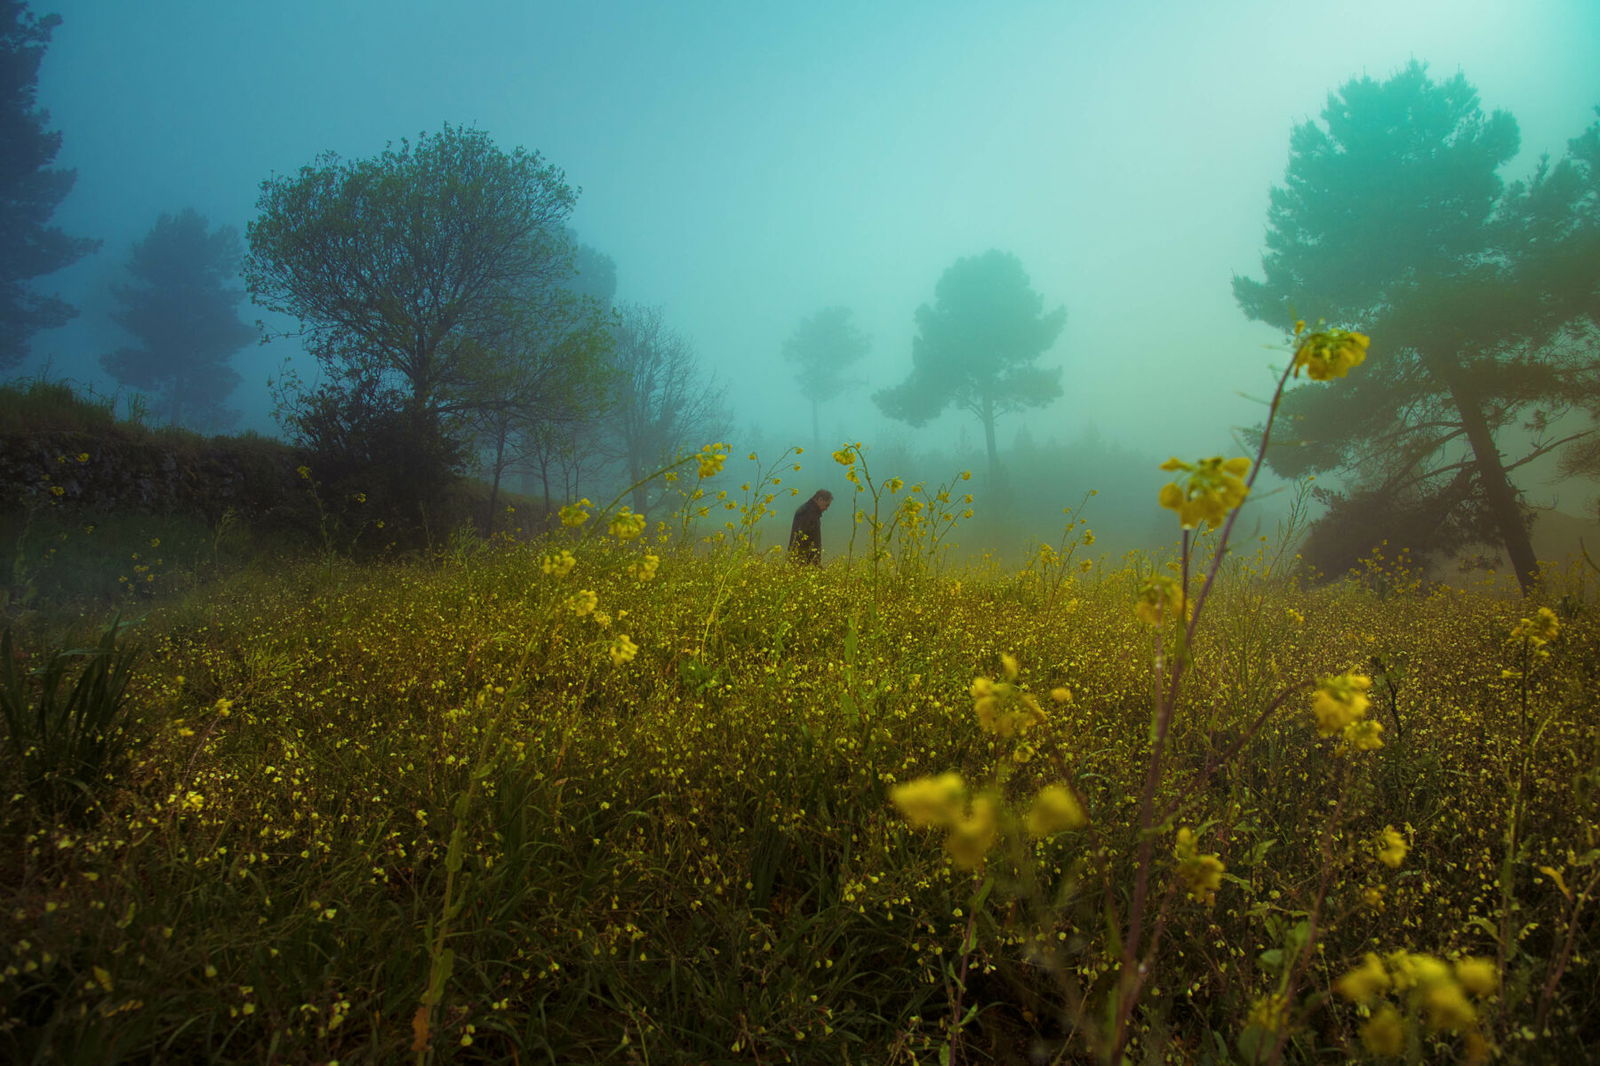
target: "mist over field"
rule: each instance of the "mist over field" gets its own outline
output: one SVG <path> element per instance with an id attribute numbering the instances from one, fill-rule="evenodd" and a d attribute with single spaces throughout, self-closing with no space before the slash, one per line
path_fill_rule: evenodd
<path id="1" fill-rule="evenodd" d="M 741 453 L 805 445 L 819 461 L 799 475 L 805 487 L 842 487 L 825 454 L 844 442 L 865 441 L 882 471 L 929 479 L 984 465 L 985 427 L 955 405 L 916 423 L 889 418 L 871 397 L 907 378 L 917 332 L 915 315 L 956 260 L 996 250 L 1015 256 L 1044 310 L 1065 309 L 1065 324 L 1037 356 L 1037 366 L 1059 371 L 1060 397 L 998 415 L 995 447 L 1016 463 L 1032 536 L 1049 539 L 1051 518 L 1091 487 L 1120 547 L 1152 542 L 1145 513 L 1164 458 L 1240 451 L 1288 354 L 1282 328 L 1241 314 L 1231 281 L 1260 275 L 1270 189 L 1283 183 L 1293 127 L 1317 118 L 1333 92 L 1352 78 L 1386 79 L 1419 60 L 1436 80 L 1464 74 L 1487 111 L 1513 114 L 1521 139 L 1499 176 L 1522 180 L 1594 121 L 1600 14 L 1587 0 L 1314 4 L 803 4 L 283 3 L 264 9 L 160 0 L 136 5 L 67 2 L 34 6 L 62 16 L 39 68 L 38 101 L 62 139 L 55 165 L 77 174 L 52 221 L 69 235 L 102 241 L 97 250 L 35 282 L 80 310 L 64 327 L 38 333 L 14 374 L 46 373 L 116 392 L 101 358 L 128 342 L 113 316 L 129 253 L 162 214 L 193 208 L 212 225 L 244 231 L 257 216 L 262 181 L 292 175 L 327 151 L 353 162 L 448 124 L 482 131 L 501 149 L 527 148 L 561 171 L 576 194 L 567 223 L 578 240 L 615 266 L 614 302 L 652 308 L 692 355 L 699 387 L 726 390 L 717 429 Z M 284 435 L 266 384 L 289 366 L 313 386 L 326 374 L 295 337 L 296 320 L 244 303 L 239 316 L 279 335 L 230 357 L 239 383 L 222 401 L 239 427 Z M 813 420 L 782 350 L 803 320 L 823 308 L 845 308 L 866 346 Z M 1589 489 L 1557 481 L 1549 460 L 1517 473 L 1527 503 L 1587 516 Z M 1262 489 L 1259 522 L 1268 527 L 1287 503 Z"/>

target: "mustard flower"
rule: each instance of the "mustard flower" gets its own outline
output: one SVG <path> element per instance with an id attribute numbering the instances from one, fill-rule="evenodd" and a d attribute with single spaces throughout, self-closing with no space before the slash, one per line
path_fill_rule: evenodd
<path id="1" fill-rule="evenodd" d="M 541 560 L 541 569 L 545 574 L 563 578 L 570 574 L 576 564 L 576 558 L 570 550 L 564 549 L 557 552 L 546 553 Z"/>
<path id="2" fill-rule="evenodd" d="M 1469 992 L 1478 996 L 1485 996 L 1493 993 L 1499 985 L 1499 973 L 1493 961 L 1485 958 L 1468 957 L 1454 961 L 1455 975 L 1458 982 Z"/>
<path id="3" fill-rule="evenodd" d="M 1351 751 L 1374 751 L 1383 747 L 1382 732 L 1384 727 L 1381 723 L 1371 719 L 1362 719 L 1345 726 L 1342 731 L 1342 738 L 1339 748 L 1341 753 Z"/>
<path id="4" fill-rule="evenodd" d="M 1347 673 L 1339 676 L 1325 678 L 1320 682 L 1314 695 L 1312 708 L 1319 736 L 1326 737 L 1343 732 L 1346 727 L 1364 718 L 1370 705 L 1366 692 L 1371 688 L 1371 678 L 1363 675 Z"/>
<path id="5" fill-rule="evenodd" d="M 581 499 L 576 503 L 565 505 L 558 512 L 563 525 L 573 527 L 581 525 L 589 519 L 590 515 L 584 508 L 593 506 L 592 502 L 586 497 Z"/>
<path id="6" fill-rule="evenodd" d="M 1367 1051 L 1377 1056 L 1396 1057 L 1402 1054 L 1404 1049 L 1404 1029 L 1401 1017 L 1393 1005 L 1384 1003 L 1360 1029 L 1360 1038 Z"/>
<path id="7" fill-rule="evenodd" d="M 1560 626 L 1559 619 L 1549 607 L 1541 607 L 1533 618 L 1521 618 L 1511 632 L 1511 640 L 1527 640 L 1534 648 L 1540 648 L 1554 641 L 1559 632 Z"/>
<path id="8" fill-rule="evenodd" d="M 568 608 L 581 617 L 594 611 L 598 603 L 598 594 L 592 590 L 583 590 L 570 596 L 567 601 Z"/>
<path id="9" fill-rule="evenodd" d="M 727 458 L 727 446 L 720 444 L 704 446 L 697 455 L 698 467 L 698 477 L 704 479 L 712 477 L 720 472 Z"/>
<path id="10" fill-rule="evenodd" d="M 1333 983 L 1333 990 L 1349 1001 L 1359 1004 L 1367 1004 L 1390 988 L 1392 981 L 1382 961 L 1375 953 L 1368 952 L 1364 957 L 1362 965 L 1347 972 Z"/>
<path id="11" fill-rule="evenodd" d="M 893 787 L 890 796 L 891 802 L 914 828 L 945 827 L 953 824 L 961 817 L 965 803 L 966 787 L 960 773 L 947 772 L 936 777 L 924 777 Z"/>
<path id="12" fill-rule="evenodd" d="M 971 812 L 958 817 L 951 826 L 945 842 L 945 849 L 957 867 L 964 870 L 974 870 L 982 864 L 999 836 L 998 806 L 992 796 L 980 795 L 973 799 Z"/>
<path id="13" fill-rule="evenodd" d="M 608 653 L 614 666 L 619 667 L 633 660 L 639 650 L 637 645 L 625 634 L 618 634 L 609 645 Z"/>
<path id="14" fill-rule="evenodd" d="M 1088 824 L 1088 818 L 1081 803 L 1071 789 L 1061 784 L 1054 784 L 1043 787 L 1036 795 L 1024 819 L 1024 825 L 1027 832 L 1032 838 L 1043 838 L 1065 830 L 1080 828 Z"/>
<path id="15" fill-rule="evenodd" d="M 1215 894 L 1221 886 L 1225 866 L 1215 854 L 1201 854 L 1197 852 L 1193 830 L 1183 827 L 1178 830 L 1174 853 L 1178 861 L 1178 876 L 1192 900 L 1210 906 L 1215 900 Z"/>
<path id="16" fill-rule="evenodd" d="M 1240 505 L 1250 490 L 1244 479 L 1250 468 L 1250 460 L 1242 457 L 1223 460 L 1220 456 L 1187 463 L 1173 457 L 1161 465 L 1161 469 L 1171 472 L 1183 471 L 1188 475 L 1182 484 L 1172 482 L 1161 488 L 1158 499 L 1161 506 L 1177 512 L 1183 529 L 1193 529 L 1205 522 L 1214 527 L 1221 525 L 1228 513 Z"/>
<path id="17" fill-rule="evenodd" d="M 1365 360 L 1370 341 L 1368 336 L 1360 333 L 1336 329 L 1330 329 L 1309 334 L 1298 346 L 1294 359 L 1294 373 L 1297 378 L 1302 368 L 1312 380 L 1323 381 L 1342 377 Z"/>
<path id="18" fill-rule="evenodd" d="M 856 455 L 853 449 L 849 445 L 833 452 L 832 455 L 833 460 L 840 465 L 849 466 L 855 462 Z"/>
<path id="19" fill-rule="evenodd" d="M 660 557 L 653 554 L 646 554 L 639 563 L 631 564 L 628 571 L 630 575 L 641 582 L 653 579 L 657 572 L 660 562 Z"/>
<path id="20" fill-rule="evenodd" d="M 1397 869 L 1403 862 L 1409 850 L 1409 846 L 1401 833 L 1391 825 L 1386 827 L 1379 836 L 1377 855 L 1380 861 L 1391 868 Z"/>
<path id="21" fill-rule="evenodd" d="M 999 681 L 981 677 L 974 679 L 970 692 L 974 700 L 974 710 L 981 728 L 987 732 L 1008 738 L 1023 732 L 1046 719 L 1036 697 L 1022 690 L 1010 680 Z M 1007 669 L 1008 678 L 1015 679 L 1015 661 L 1013 657 Z"/>
<path id="22" fill-rule="evenodd" d="M 1135 609 L 1136 617 L 1152 626 L 1160 626 L 1169 621 L 1187 618 L 1192 611 L 1186 600 L 1181 583 L 1177 578 L 1167 575 L 1158 575 L 1146 580 L 1139 588 Z"/>
<path id="23" fill-rule="evenodd" d="M 633 539 L 641 535 L 647 526 L 645 516 L 633 512 L 625 505 L 617 515 L 613 517 L 609 525 L 609 533 L 620 541 L 625 541 Z"/>

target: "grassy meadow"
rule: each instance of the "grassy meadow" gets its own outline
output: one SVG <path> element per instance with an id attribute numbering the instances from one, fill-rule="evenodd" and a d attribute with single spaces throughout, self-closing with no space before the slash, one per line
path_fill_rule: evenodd
<path id="1" fill-rule="evenodd" d="M 358 563 L 328 552 L 218 573 L 151 600 L 128 598 L 120 627 L 100 615 L 8 637 L 0 678 L 7 713 L 0 849 L 0 1056 L 9 1062 L 1140 1063 L 1575 1061 L 1600 1041 L 1594 896 L 1600 877 L 1600 635 L 1592 570 L 1549 571 L 1540 599 L 1432 585 L 1381 555 L 1346 580 L 1310 587 L 1283 541 L 1226 544 L 1242 466 L 1199 466 L 1168 505 L 1197 528 L 1167 556 L 1100 559 L 1082 523 L 1025 560 L 955 567 L 941 553 L 965 514 L 959 481 L 933 490 L 871 479 L 859 447 L 836 454 L 861 491 L 853 557 L 800 568 L 754 541 L 781 488 L 758 483 L 712 544 L 688 529 L 696 509 L 717 505 L 686 460 L 680 523 L 573 504 L 556 531 L 535 539 L 462 537 L 437 556 Z"/>

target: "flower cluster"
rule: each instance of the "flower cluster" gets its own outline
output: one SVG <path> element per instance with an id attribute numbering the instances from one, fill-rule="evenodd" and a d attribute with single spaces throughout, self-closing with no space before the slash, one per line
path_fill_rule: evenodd
<path id="1" fill-rule="evenodd" d="M 1323 381 L 1345 376 L 1348 371 L 1365 360 L 1369 344 L 1369 337 L 1360 333 L 1336 329 L 1329 329 L 1308 334 L 1297 348 L 1294 359 L 1294 372 L 1297 377 L 1302 368 L 1312 380 Z M 1300 334 L 1305 328 L 1303 321 L 1296 324 L 1296 335 Z"/>
<path id="2" fill-rule="evenodd" d="M 1347 744 L 1359 750 L 1370 750 L 1381 745 L 1379 723 L 1365 721 L 1370 702 L 1366 694 L 1371 686 L 1371 677 L 1350 673 L 1324 679 L 1319 683 L 1313 698 L 1312 709 L 1319 736 L 1326 737 L 1341 734 Z"/>
<path id="3" fill-rule="evenodd" d="M 1554 641 L 1559 633 L 1560 625 L 1558 618 L 1552 609 L 1545 607 L 1540 607 L 1533 618 L 1522 618 L 1511 631 L 1510 637 L 1511 641 L 1526 640 L 1533 649 L 1541 649 Z"/>
<path id="4" fill-rule="evenodd" d="M 1391 825 L 1385 827 L 1378 839 L 1377 858 L 1392 869 L 1397 869 L 1403 862 L 1409 851 L 1409 846 L 1403 834 Z"/>
<path id="5" fill-rule="evenodd" d="M 953 861 L 960 869 L 973 870 L 981 864 L 999 837 L 999 807 L 993 795 L 982 793 L 969 799 L 967 786 L 959 773 L 947 772 L 936 777 L 923 778 L 897 786 L 891 792 L 890 800 L 914 828 L 944 828 L 948 830 L 944 846 Z"/>
<path id="6" fill-rule="evenodd" d="M 1479 1061 L 1486 1050 L 1477 1026 L 1478 1013 L 1471 999 L 1491 995 L 1499 986 L 1499 975 L 1493 961 L 1470 957 L 1448 962 L 1429 955 L 1398 950 L 1383 957 L 1367 952 L 1363 963 L 1334 981 L 1334 990 L 1346 1000 L 1369 1007 L 1392 991 L 1408 1016 L 1418 1020 L 1430 1031 L 1460 1033 L 1466 1038 L 1469 1061 Z M 1362 1042 L 1372 1054 L 1396 1056 L 1404 1052 L 1406 1021 L 1396 1004 L 1386 999 L 1375 1009 L 1361 1031 Z"/>
<path id="7" fill-rule="evenodd" d="M 638 537 L 644 532 L 646 525 L 646 518 L 641 514 L 635 513 L 625 506 L 612 519 L 609 525 L 609 533 L 621 541 L 627 541 Z"/>
<path id="8" fill-rule="evenodd" d="M 1225 866 L 1215 854 L 1201 854 L 1196 849 L 1194 832 L 1189 827 L 1182 827 L 1178 831 L 1173 854 L 1178 861 L 1178 876 L 1190 899 L 1208 906 L 1214 903 L 1217 890 L 1221 887 Z"/>
<path id="9" fill-rule="evenodd" d="M 548 575 L 563 578 L 570 574 L 576 564 L 576 558 L 570 550 L 563 549 L 545 554 L 542 558 L 540 564 L 543 572 Z"/>
<path id="10" fill-rule="evenodd" d="M 996 794 L 988 790 L 973 795 L 959 773 L 949 772 L 900 784 L 891 790 L 890 800 L 913 828 L 946 828 L 945 849 L 958 869 L 971 870 L 980 866 L 1001 836 L 1001 804 Z M 1089 818 L 1076 794 L 1065 785 L 1053 784 L 1041 788 L 1031 802 L 1021 824 L 1029 837 L 1039 839 L 1088 825 Z"/>
<path id="11" fill-rule="evenodd" d="M 611 642 L 608 649 L 608 653 L 614 666 L 621 666 L 633 660 L 639 650 L 637 645 L 625 634 L 619 634 Z"/>
<path id="12" fill-rule="evenodd" d="M 974 678 L 970 692 L 974 700 L 974 709 L 980 725 L 987 732 L 1008 738 L 1024 732 L 1033 726 L 1044 722 L 1045 716 L 1036 697 L 1020 688 L 1016 683 L 1019 673 L 1017 658 L 1009 654 L 1001 655 L 1004 679 L 998 681 L 982 677 Z"/>
<path id="13" fill-rule="evenodd" d="M 586 496 L 575 503 L 565 505 L 559 509 L 559 516 L 563 525 L 573 527 L 581 525 L 589 519 L 590 515 L 585 508 L 595 506 Z"/>
<path id="14" fill-rule="evenodd" d="M 639 563 L 630 564 L 627 572 L 638 581 L 648 581 L 655 577 L 661 560 L 659 556 L 652 554 L 645 554 Z"/>
<path id="15" fill-rule="evenodd" d="M 730 450 L 729 445 L 722 443 L 705 445 L 696 456 L 698 467 L 698 478 L 703 479 L 714 477 L 721 471 Z"/>
<path id="16" fill-rule="evenodd" d="M 1167 484 L 1160 490 L 1159 503 L 1163 507 L 1177 512 L 1183 529 L 1194 529 L 1203 522 L 1215 527 L 1223 522 L 1227 514 L 1242 503 L 1250 489 L 1244 479 L 1251 467 L 1250 459 L 1240 457 L 1225 459 L 1219 456 L 1188 463 L 1173 457 L 1161 465 L 1162 470 L 1187 473 L 1187 477 Z"/>

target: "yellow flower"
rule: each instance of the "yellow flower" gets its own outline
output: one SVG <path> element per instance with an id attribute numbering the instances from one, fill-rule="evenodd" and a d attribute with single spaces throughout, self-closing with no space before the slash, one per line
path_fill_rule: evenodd
<path id="1" fill-rule="evenodd" d="M 1382 733 L 1383 727 L 1381 723 L 1370 719 L 1362 719 L 1345 726 L 1342 732 L 1340 751 L 1374 751 L 1383 747 Z"/>
<path id="2" fill-rule="evenodd" d="M 713 477 L 721 471 L 727 457 L 728 446 L 720 443 L 703 447 L 697 456 L 698 466 L 698 477 L 702 479 Z"/>
<path id="3" fill-rule="evenodd" d="M 981 865 L 998 837 L 999 828 L 997 805 L 992 797 L 980 794 L 973 801 L 971 813 L 957 818 L 951 826 L 944 847 L 958 868 L 971 871 Z"/>
<path id="4" fill-rule="evenodd" d="M 80 464 L 89 462 L 90 457 L 89 453 L 82 452 L 77 455 L 77 460 Z"/>
<path id="5" fill-rule="evenodd" d="M 1398 868 L 1403 862 L 1410 849 L 1403 835 L 1392 826 L 1386 826 L 1380 835 L 1377 855 L 1380 861 L 1391 868 Z"/>
<path id="6" fill-rule="evenodd" d="M 660 562 L 660 557 L 653 554 L 646 554 L 639 563 L 630 565 L 628 573 L 639 581 L 647 581 L 653 579 L 657 572 Z"/>
<path id="7" fill-rule="evenodd" d="M 1361 966 L 1349 971 L 1335 981 L 1333 987 L 1335 992 L 1354 1003 L 1366 1004 L 1389 989 L 1392 982 L 1382 961 L 1376 954 L 1368 952 Z"/>
<path id="8" fill-rule="evenodd" d="M 567 607 L 580 617 L 588 614 L 594 610 L 598 603 L 598 594 L 592 590 L 583 590 L 572 595 L 567 601 Z"/>
<path id="9" fill-rule="evenodd" d="M 1473 995 L 1484 996 L 1494 993 L 1499 984 L 1499 973 L 1493 961 L 1485 958 L 1468 957 L 1455 961 L 1455 976 L 1459 983 Z"/>
<path id="10" fill-rule="evenodd" d="M 1421 1003 L 1426 1012 L 1426 1021 L 1430 1028 L 1437 1030 L 1462 1031 L 1474 1026 L 1477 1020 L 1476 1011 L 1468 1000 L 1462 987 L 1454 979 L 1443 979 L 1429 982 L 1422 988 Z"/>
<path id="11" fill-rule="evenodd" d="M 567 576 L 575 566 L 577 560 L 570 550 L 563 549 L 558 552 L 547 553 L 541 560 L 541 569 L 545 574 L 563 578 Z"/>
<path id="12" fill-rule="evenodd" d="M 305 465 L 301 465 L 297 467 L 297 474 L 303 479 L 309 480 L 311 476 L 311 472 L 309 467 Z"/>
<path id="13" fill-rule="evenodd" d="M 1319 736 L 1326 737 L 1343 732 L 1347 726 L 1365 717 L 1371 702 L 1365 694 L 1371 687 L 1371 678 L 1363 675 L 1347 673 L 1339 676 L 1325 678 L 1320 682 L 1314 695 L 1312 708 Z"/>
<path id="14" fill-rule="evenodd" d="M 645 515 L 633 513 L 626 505 L 611 521 L 609 525 L 609 532 L 620 541 L 625 541 L 633 539 L 639 536 L 644 532 L 646 525 Z"/>
<path id="15" fill-rule="evenodd" d="M 574 527 L 581 525 L 589 519 L 590 515 L 584 508 L 593 506 L 592 501 L 585 497 L 581 499 L 576 503 L 565 505 L 558 512 L 563 525 Z"/>
<path id="16" fill-rule="evenodd" d="M 1404 1047 L 1404 1028 L 1400 1015 L 1392 1005 L 1386 1003 L 1379 1008 L 1360 1030 L 1360 1036 L 1363 1044 L 1370 1053 L 1379 1056 L 1396 1057 L 1402 1054 Z"/>
<path id="17" fill-rule="evenodd" d="M 1009 738 L 1043 722 L 1045 717 L 1037 699 L 1030 693 L 1023 691 L 1010 681 L 996 681 L 980 677 L 974 679 L 970 692 L 974 700 L 974 710 L 981 728 L 990 733 Z"/>
<path id="18" fill-rule="evenodd" d="M 1033 838 L 1043 838 L 1064 830 L 1080 828 L 1088 824 L 1088 817 L 1076 795 L 1064 785 L 1053 784 L 1044 787 L 1036 795 L 1025 817 L 1024 823 L 1027 833 Z"/>
<path id="19" fill-rule="evenodd" d="M 1053 701 L 1059 704 L 1066 704 L 1072 702 L 1073 698 L 1072 692 L 1067 687 L 1056 687 L 1051 690 L 1050 696 Z"/>
<path id="20" fill-rule="evenodd" d="M 637 645 L 625 634 L 618 634 L 610 644 L 608 650 L 613 665 L 619 667 L 633 660 L 639 650 Z"/>
<path id="21" fill-rule="evenodd" d="M 1541 647 L 1554 641 L 1559 632 L 1560 626 L 1559 619 L 1549 607 L 1541 607 L 1532 619 L 1526 618 L 1521 619 L 1511 632 L 1511 640 L 1526 640 L 1535 648 Z"/>
<path id="22" fill-rule="evenodd" d="M 1146 580 L 1139 588 L 1135 609 L 1136 617 L 1152 626 L 1161 626 L 1166 622 L 1189 617 L 1190 610 L 1185 598 L 1182 586 L 1178 579 L 1167 575 L 1158 575 Z"/>
<path id="23" fill-rule="evenodd" d="M 1331 329 L 1310 334 L 1299 345 L 1294 358 L 1294 373 L 1297 378 L 1302 367 L 1311 379 L 1321 381 L 1342 377 L 1365 360 L 1370 340 L 1365 334 L 1336 329 Z"/>
<path id="24" fill-rule="evenodd" d="M 1281 993 L 1271 993 L 1255 1000 L 1247 1016 L 1246 1025 L 1272 1032 L 1278 1032 L 1283 1028 L 1287 1013 L 1287 997 Z"/>
<path id="25" fill-rule="evenodd" d="M 1183 528 L 1192 529 L 1203 523 L 1218 527 L 1230 512 L 1241 504 L 1250 490 L 1244 479 L 1250 468 L 1250 460 L 1242 457 L 1227 459 L 1216 457 L 1199 460 L 1191 465 L 1174 457 L 1161 465 L 1161 469 L 1171 472 L 1182 471 L 1188 475 L 1183 484 L 1169 483 L 1160 490 L 1158 501 L 1163 508 L 1177 511 Z"/>
<path id="26" fill-rule="evenodd" d="M 855 454 L 848 446 L 832 452 L 832 457 L 836 463 L 846 466 L 851 465 L 855 460 Z"/>
<path id="27" fill-rule="evenodd" d="M 962 814 L 966 793 L 966 787 L 960 773 L 947 772 L 936 777 L 924 777 L 895 786 L 891 791 L 890 800 L 914 828 L 942 827 L 952 825 Z"/>
<path id="28" fill-rule="evenodd" d="M 1193 831 L 1186 826 L 1178 830 L 1174 853 L 1179 862 L 1178 875 L 1191 899 L 1206 905 L 1214 903 L 1216 891 L 1221 887 L 1225 866 L 1215 854 L 1201 854 L 1197 852 Z"/>

